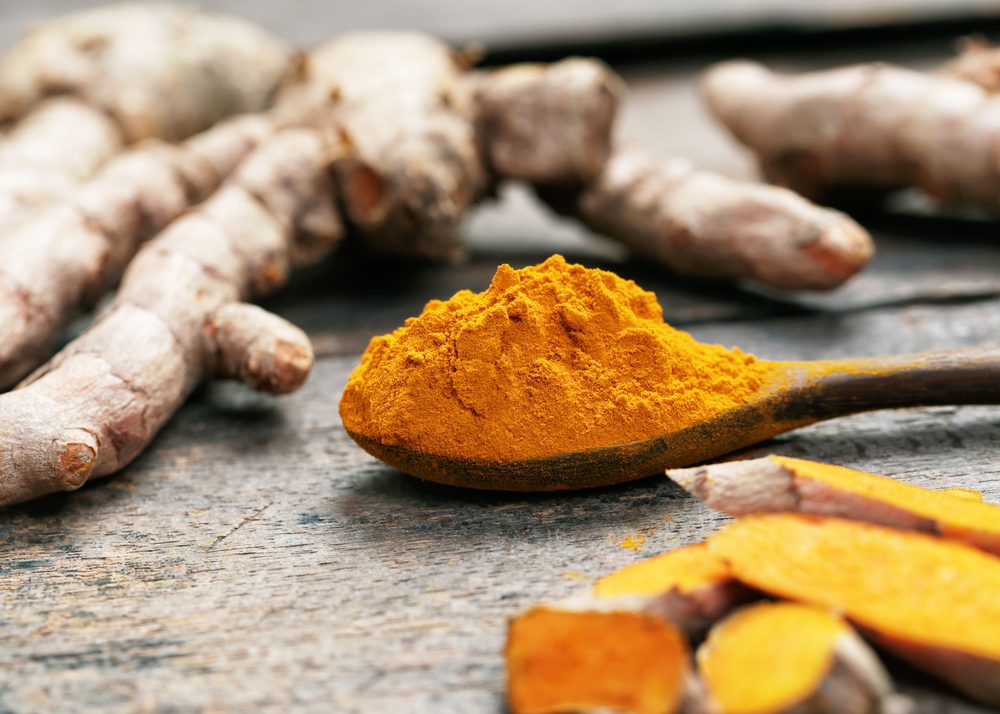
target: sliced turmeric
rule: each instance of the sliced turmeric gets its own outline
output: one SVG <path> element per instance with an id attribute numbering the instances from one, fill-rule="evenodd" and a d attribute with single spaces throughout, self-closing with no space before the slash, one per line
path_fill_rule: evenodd
<path id="1" fill-rule="evenodd" d="M 602 710 L 640 714 L 667 714 L 676 711 L 682 699 L 689 672 L 689 652 L 685 638 L 671 622 L 655 614 L 631 611 L 572 611 L 537 606 L 514 619 L 509 629 L 506 651 L 508 703 L 513 714 L 538 714 Z"/>
<path id="2" fill-rule="evenodd" d="M 712 507 L 735 516 L 769 512 L 790 512 L 834 516 L 938 534 L 1000 555 L 1000 507 L 965 497 L 923 488 L 885 477 L 833 465 L 779 456 L 668 471 L 668 476 L 692 494 L 703 499 Z"/>
<path id="3" fill-rule="evenodd" d="M 671 712 L 680 695 L 682 671 L 673 669 L 683 659 L 675 632 L 698 633 L 753 595 L 750 590 L 734 579 L 725 563 L 711 553 L 704 543 L 679 548 L 630 565 L 599 579 L 589 593 L 554 604 L 533 608 L 513 621 L 507 650 L 511 708 L 516 712 L 579 711 L 601 707 L 634 712 Z M 661 649 L 652 662 L 646 662 L 648 650 Z"/>
<path id="4" fill-rule="evenodd" d="M 1000 559 L 960 543 L 855 521 L 788 514 L 773 514 L 745 517 L 713 534 L 707 541 L 710 551 L 728 563 L 737 579 L 766 593 L 840 611 L 878 644 L 944 680 L 971 697 L 997 707 L 1000 702 Z"/>
<path id="5" fill-rule="evenodd" d="M 778 714 L 797 712 L 840 714 L 875 714 L 883 710 L 883 703 L 893 688 L 888 675 L 875 655 L 842 618 L 825 609 L 789 602 L 767 602 L 749 606 L 738 611 L 714 627 L 697 653 L 697 668 L 703 687 L 704 710 L 721 714 Z"/>
<path id="6" fill-rule="evenodd" d="M 642 609 L 664 615 L 686 632 L 696 632 L 716 621 L 735 606 L 751 597 L 752 593 L 734 578 L 725 562 L 713 555 L 704 543 L 700 543 L 672 550 L 627 566 L 600 579 L 594 584 L 593 595 L 599 599 L 630 598 L 642 603 Z"/>
<path id="7" fill-rule="evenodd" d="M 979 502 L 983 502 L 983 494 L 977 490 L 965 487 L 950 487 L 941 489 L 937 492 L 944 494 L 963 499 Z"/>

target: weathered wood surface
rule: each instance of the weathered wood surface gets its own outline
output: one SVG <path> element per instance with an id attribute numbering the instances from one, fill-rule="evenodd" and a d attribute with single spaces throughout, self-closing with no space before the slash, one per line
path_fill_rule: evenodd
<path id="1" fill-rule="evenodd" d="M 196 395 L 141 459 L 123 473 L 68 494 L 0 511 L 0 712 L 501 712 L 503 687 L 501 651 L 506 617 L 532 602 L 568 595 L 597 575 L 654 552 L 702 538 L 724 519 L 661 478 L 594 492 L 529 497 L 472 493 L 420 483 L 373 461 L 348 440 L 336 416 L 339 393 L 366 340 L 418 311 L 426 299 L 485 285 L 498 262 L 533 263 L 557 249 L 587 264 L 614 268 L 660 293 L 669 320 L 684 325 L 701 339 L 735 344 L 772 358 L 838 357 L 993 344 L 1000 334 L 1000 251 L 993 222 L 879 220 L 879 256 L 868 273 L 838 294 L 806 297 L 679 279 L 641 262 L 623 260 L 620 250 L 548 218 L 515 191 L 498 207 L 486 210 L 470 225 L 472 260 L 460 268 L 360 263 L 343 257 L 302 280 L 271 304 L 313 334 L 321 356 L 315 374 L 300 393 L 280 401 L 253 395 L 232 384 L 213 385 Z M 978 407 L 883 412 L 838 420 L 795 432 L 754 450 L 823 459 L 888 474 L 932 487 L 971 486 L 1000 502 L 1000 408 Z M 637 89 L 622 134 L 736 172 L 747 163 L 702 115 L 692 93 L 690 66 L 633 69 Z M 928 678 L 893 664 L 905 689 L 917 697 L 921 714 L 969 714 L 986 711 L 938 688 Z M 638 553 L 620 546 L 628 536 L 646 538 Z"/>

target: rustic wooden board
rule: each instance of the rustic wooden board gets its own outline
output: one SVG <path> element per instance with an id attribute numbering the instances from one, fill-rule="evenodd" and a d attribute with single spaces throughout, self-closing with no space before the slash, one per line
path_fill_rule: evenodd
<path id="1" fill-rule="evenodd" d="M 880 255 L 867 275 L 837 294 L 807 297 L 679 279 L 640 261 L 625 261 L 617 248 L 549 219 L 516 191 L 470 225 L 472 260 L 462 267 L 379 265 L 344 257 L 306 277 L 271 305 L 310 330 L 322 355 L 314 375 L 299 394 L 279 400 L 254 395 L 231 383 L 202 389 L 132 468 L 83 490 L 0 511 L 0 713 L 98 710 L 104 712 L 501 712 L 503 687 L 501 651 L 506 617 L 532 602 L 569 595 L 599 574 L 660 550 L 700 539 L 724 520 L 661 478 L 593 492 L 534 496 L 472 493 L 421 483 L 377 463 L 349 442 L 336 416 L 340 390 L 369 336 L 394 327 L 430 298 L 485 285 L 498 262 L 532 263 L 558 249 L 589 265 L 612 267 L 657 291 L 670 318 L 706 340 L 738 345 L 772 358 L 839 357 L 996 343 L 1000 328 L 1000 248 L 993 241 L 994 224 L 930 223 L 890 217 L 879 221 Z M 974 407 L 883 412 L 841 419 L 789 434 L 749 453 L 775 451 L 879 471 L 931 487 L 973 486 L 1000 503 L 1000 407 Z M 638 69 L 635 96 L 622 133 L 666 153 L 680 153 L 739 173 L 749 166 L 719 132 L 699 119 L 689 64 Z M 920 714 L 971 714 L 983 711 L 894 662 L 903 689 L 916 696 Z M 625 537 L 646 539 L 638 552 L 621 547 Z"/>

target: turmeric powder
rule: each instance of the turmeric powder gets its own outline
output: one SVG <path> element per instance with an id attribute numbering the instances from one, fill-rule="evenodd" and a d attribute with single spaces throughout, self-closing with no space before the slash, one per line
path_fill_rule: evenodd
<path id="1" fill-rule="evenodd" d="M 636 441 L 687 427 L 747 402 L 764 386 L 773 367 L 739 350 L 704 344 L 665 323 L 655 295 L 609 272 L 569 264 L 557 254 L 539 265 L 518 270 L 502 264 L 485 292 L 458 291 L 449 301 L 430 301 L 422 313 L 391 334 L 374 338 L 348 382 L 339 407 L 347 431 L 383 444 L 397 445 L 443 456 L 491 461 L 525 459 Z"/>

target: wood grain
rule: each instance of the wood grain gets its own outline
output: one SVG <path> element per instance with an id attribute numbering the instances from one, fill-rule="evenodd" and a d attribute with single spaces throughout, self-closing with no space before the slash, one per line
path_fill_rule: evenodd
<path id="1" fill-rule="evenodd" d="M 879 256 L 869 272 L 840 293 L 809 297 L 679 279 L 642 262 L 624 261 L 620 250 L 545 216 L 516 191 L 471 224 L 472 261 L 458 269 L 409 264 L 379 265 L 345 255 L 304 279 L 269 305 L 308 329 L 321 351 L 317 370 L 302 392 L 279 401 L 251 394 L 234 384 L 216 384 L 199 392 L 132 468 L 83 490 L 0 511 L 0 712 L 488 712 L 503 711 L 502 643 L 506 618 L 529 603 L 569 595 L 600 574 L 657 551 L 700 539 L 724 520 L 662 478 L 591 492 L 536 496 L 472 493 L 421 483 L 377 463 L 350 442 L 338 421 L 337 402 L 347 376 L 370 335 L 393 328 L 431 297 L 446 297 L 459 288 L 481 289 L 501 260 L 526 265 L 558 249 L 589 265 L 612 267 L 658 291 L 670 320 L 686 326 L 700 339 L 738 345 L 770 358 L 815 359 L 995 344 L 1000 330 L 1000 257 L 992 223 L 925 223 L 888 215 L 878 227 Z M 971 486 L 1000 503 L 1000 408 L 940 408 L 868 413 L 795 431 L 754 450 L 830 461 L 903 478 L 929 487 Z M 698 124 L 688 67 L 642 68 L 633 108 L 625 130 L 664 153 L 680 153 L 739 172 L 747 166 L 711 125 Z M 895 662 L 892 668 L 923 714 L 971 714 L 983 711 Z M 645 538 L 639 552 L 621 547 L 624 538 Z M 673 119 L 661 106 L 685 107 Z"/>

